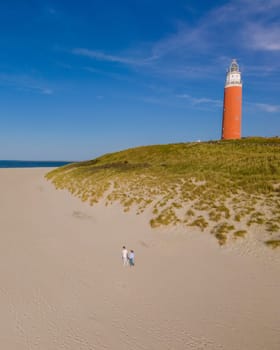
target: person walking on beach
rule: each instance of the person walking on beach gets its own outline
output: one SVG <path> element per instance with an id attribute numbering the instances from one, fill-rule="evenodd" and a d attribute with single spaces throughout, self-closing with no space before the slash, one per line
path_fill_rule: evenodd
<path id="1" fill-rule="evenodd" d="M 135 259 L 134 261 L 135 257 L 134 250 L 130 250 L 128 257 L 129 261 L 130 268 L 131 267 L 135 265 Z"/>
<path id="2" fill-rule="evenodd" d="M 123 246 L 122 251 L 122 257 L 123 265 L 126 266 L 128 265 L 128 251 L 125 246 Z"/>

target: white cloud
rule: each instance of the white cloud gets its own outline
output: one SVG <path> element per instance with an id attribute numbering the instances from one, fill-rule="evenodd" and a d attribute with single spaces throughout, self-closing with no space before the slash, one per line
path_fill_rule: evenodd
<path id="1" fill-rule="evenodd" d="M 220 100 L 212 99 L 204 97 L 197 98 L 192 96 L 188 94 L 180 94 L 182 95 L 177 95 L 178 98 L 182 98 L 187 100 L 193 105 L 206 105 L 220 107 L 222 106 L 222 101 Z"/>
<path id="2" fill-rule="evenodd" d="M 275 113 L 280 112 L 280 105 L 278 104 L 259 103 L 257 102 L 245 102 L 244 104 L 244 108 L 253 111 L 260 111 L 268 113 Z"/>
<path id="3" fill-rule="evenodd" d="M 271 113 L 280 112 L 280 105 L 276 105 L 260 103 L 256 103 L 255 106 L 259 109 L 266 112 Z"/>
<path id="4" fill-rule="evenodd" d="M 168 103 L 166 98 L 163 98 L 149 96 L 143 97 L 142 97 L 138 99 L 146 103 L 148 103 L 162 105 L 169 105 L 169 103 Z"/>
<path id="5" fill-rule="evenodd" d="M 72 51 L 74 54 L 83 56 L 95 59 L 97 60 L 115 62 L 129 64 L 134 64 L 134 60 L 132 60 L 128 58 L 111 55 L 109 55 L 99 51 L 91 50 L 84 48 L 77 48 Z"/>
<path id="6" fill-rule="evenodd" d="M 204 14 L 191 25 L 177 21 L 177 26 L 172 33 L 155 42 L 144 43 L 134 50 L 129 50 L 122 54 L 114 55 L 86 48 L 76 48 L 72 50 L 72 54 L 91 58 L 95 60 L 122 64 L 138 70 L 144 70 L 154 76 L 167 77 L 175 79 L 212 78 L 216 79 L 221 72 L 226 70 L 231 59 L 232 55 L 242 62 L 241 69 L 249 72 L 252 61 L 251 57 L 256 51 L 265 52 L 280 52 L 280 33 L 278 13 L 280 14 L 280 0 L 232 0 L 221 6 L 216 6 Z M 263 76 L 272 74 L 277 68 L 277 62 L 268 56 L 265 61 L 254 59 L 253 63 L 256 68 L 260 63 L 260 69 L 254 70 L 253 75 Z"/>
<path id="7" fill-rule="evenodd" d="M 136 58 L 120 56 L 107 54 L 100 51 L 92 50 L 90 50 L 86 48 L 76 48 L 72 50 L 72 54 L 88 57 L 97 60 L 101 61 L 105 61 L 124 64 L 127 65 L 133 65 L 131 66 L 149 64 L 149 62 L 155 59 L 154 57 L 140 58 Z"/>
<path id="8" fill-rule="evenodd" d="M 9 86 L 19 90 L 28 91 L 39 93 L 45 95 L 51 95 L 54 93 L 53 89 L 52 89 L 48 87 L 40 80 L 24 74 L 14 74 L 0 73 L 0 84 L 5 86 Z"/>
<path id="9" fill-rule="evenodd" d="M 280 37 L 279 18 L 277 19 L 277 12 L 280 13 L 280 0 L 233 0 L 222 6 L 213 8 L 197 21 L 194 25 L 190 26 L 179 24 L 176 32 L 162 39 L 153 45 L 153 54 L 159 57 L 167 56 L 172 54 L 176 55 L 179 50 L 182 57 L 190 52 L 199 52 L 208 54 L 215 49 L 221 51 L 221 44 L 226 51 L 229 47 L 240 51 L 240 47 L 266 51 L 276 50 L 280 50 Z"/>
<path id="10" fill-rule="evenodd" d="M 52 95 L 53 94 L 53 90 L 48 88 L 38 88 L 42 93 L 43 94 L 48 95 Z"/>
<path id="11" fill-rule="evenodd" d="M 106 70 L 97 69 L 93 67 L 88 67 L 82 67 L 82 69 L 88 72 L 95 74 L 102 75 L 115 80 L 129 81 L 133 81 L 132 80 L 128 75 L 122 74 L 117 73 L 108 71 Z"/>
<path id="12" fill-rule="evenodd" d="M 246 75 L 246 77 L 250 76 L 259 77 L 264 77 L 273 74 L 275 75 L 279 73 L 280 71 L 280 65 L 278 62 L 274 62 L 268 65 L 263 64 L 257 65 L 252 64 L 245 67 L 244 72 Z"/>
<path id="13" fill-rule="evenodd" d="M 265 14 L 268 12 L 276 10 L 280 8 L 280 5 L 279 0 L 239 0 L 232 2 L 239 4 L 241 12 L 243 13 L 258 14 Z"/>
<path id="14" fill-rule="evenodd" d="M 247 31 L 247 36 L 251 38 L 248 42 L 248 45 L 252 48 L 256 50 L 271 51 L 280 51 L 280 29 L 279 25 L 266 25 L 266 26 L 262 24 L 250 24 Z"/>
<path id="15" fill-rule="evenodd" d="M 196 27 L 192 28 L 184 25 L 183 28 L 181 25 L 179 30 L 175 33 L 167 37 L 162 39 L 156 43 L 154 45 L 152 49 L 152 55 L 158 58 L 168 55 L 173 54 L 180 50 L 182 54 L 191 48 L 202 49 L 204 49 L 209 46 L 210 43 L 207 40 L 203 26 L 201 27 Z"/>

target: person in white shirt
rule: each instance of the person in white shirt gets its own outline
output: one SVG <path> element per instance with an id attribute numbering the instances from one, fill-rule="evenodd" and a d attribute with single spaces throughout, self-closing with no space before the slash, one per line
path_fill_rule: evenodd
<path id="1" fill-rule="evenodd" d="M 126 266 L 128 265 L 128 251 L 125 246 L 123 246 L 122 251 L 122 257 L 123 265 Z"/>

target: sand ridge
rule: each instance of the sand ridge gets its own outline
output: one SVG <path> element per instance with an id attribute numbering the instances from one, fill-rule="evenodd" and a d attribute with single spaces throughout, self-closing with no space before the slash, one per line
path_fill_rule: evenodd
<path id="1" fill-rule="evenodd" d="M 276 305 L 280 290 L 280 274 L 279 253 L 266 247 L 260 250 L 258 246 L 250 245 L 250 236 L 243 242 L 221 248 L 213 236 L 190 229 L 185 232 L 178 230 L 152 230 L 144 214 L 124 213 L 122 208 L 116 205 L 107 208 L 102 204 L 92 207 L 71 196 L 68 192 L 57 190 L 43 178 L 48 169 L 0 169 L 1 206 L 0 221 L 1 225 L 0 244 L 0 302 L 1 306 L 0 327 L 0 345 L 7 350 L 44 349 L 117 349 L 150 349 L 179 349 L 275 350 L 280 348 L 280 314 Z M 123 244 L 136 251 L 136 268 L 123 268 L 121 261 L 121 248 Z"/>

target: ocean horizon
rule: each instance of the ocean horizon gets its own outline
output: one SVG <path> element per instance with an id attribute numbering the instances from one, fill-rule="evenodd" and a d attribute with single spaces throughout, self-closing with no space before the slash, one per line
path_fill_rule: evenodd
<path id="1" fill-rule="evenodd" d="M 42 161 L 14 160 L 0 160 L 0 168 L 25 168 L 54 167 L 58 167 L 72 163 L 74 162 L 69 161 Z"/>

